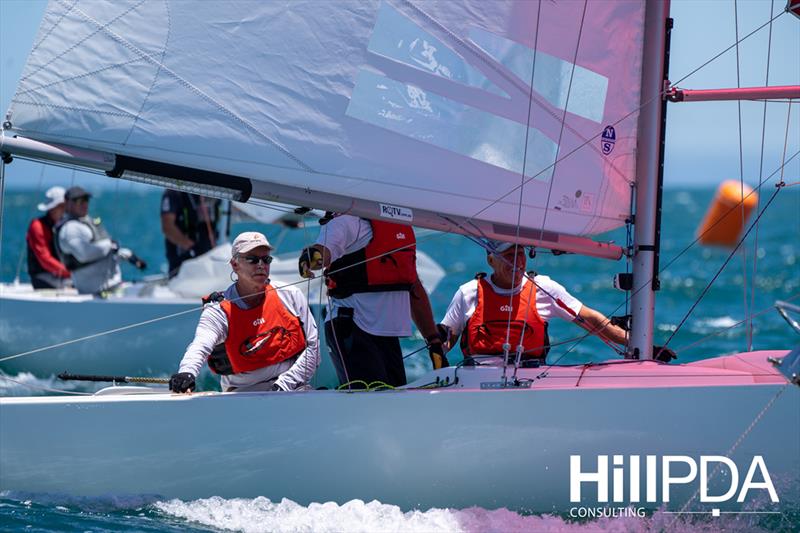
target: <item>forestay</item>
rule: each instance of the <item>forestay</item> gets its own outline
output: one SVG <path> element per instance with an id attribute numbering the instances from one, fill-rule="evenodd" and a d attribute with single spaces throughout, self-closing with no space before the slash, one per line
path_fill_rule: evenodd
<path id="1" fill-rule="evenodd" d="M 274 191 L 296 190 L 295 203 L 307 192 L 309 207 L 342 208 L 342 203 L 326 205 L 325 196 L 369 201 L 378 214 L 424 225 L 415 215 L 425 211 L 459 219 L 461 228 L 488 227 L 492 233 L 515 235 L 518 222 L 523 236 L 542 238 L 546 233 L 591 236 L 621 226 L 629 215 L 640 101 L 644 2 L 485 1 L 227 2 L 51 0 L 7 117 L 11 134 L 252 179 L 254 196 L 273 200 L 290 199 Z"/>

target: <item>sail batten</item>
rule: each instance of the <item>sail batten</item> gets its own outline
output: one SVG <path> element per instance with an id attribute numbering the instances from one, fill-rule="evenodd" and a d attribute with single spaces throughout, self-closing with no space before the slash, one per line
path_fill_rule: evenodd
<path id="1" fill-rule="evenodd" d="M 588 3 L 560 2 L 497 1 L 432 2 L 388 1 L 259 3 L 247 2 L 113 2 L 78 0 L 72 3 L 54 0 L 50 4 L 9 113 L 12 134 L 224 175 L 242 177 L 260 183 L 375 203 L 386 203 L 487 225 L 518 225 L 523 229 L 585 238 L 617 228 L 629 218 L 631 185 L 635 180 L 635 155 L 641 62 L 643 2 Z"/>

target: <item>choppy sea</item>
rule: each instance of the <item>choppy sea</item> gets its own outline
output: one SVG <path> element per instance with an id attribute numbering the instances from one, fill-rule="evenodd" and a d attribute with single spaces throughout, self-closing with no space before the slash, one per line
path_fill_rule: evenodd
<path id="1" fill-rule="evenodd" d="M 749 515 L 730 518 L 687 518 L 675 523 L 659 512 L 645 517 L 614 517 L 577 521 L 567 516 L 524 516 L 505 509 L 435 509 L 405 512 L 389 502 L 318 502 L 305 507 L 288 500 L 246 499 L 161 500 L 146 496 L 85 498 L 1 492 L 0 497 L 0 531 L 494 531 L 723 531 L 797 531 L 800 526 L 800 511 L 778 516 Z M 800 187 L 783 188 L 740 248 L 720 273 L 732 250 L 692 245 L 697 228 L 715 191 L 709 188 L 669 188 L 664 192 L 661 258 L 661 289 L 657 295 L 655 341 L 661 345 L 673 336 L 669 343 L 683 362 L 749 349 L 780 349 L 798 346 L 800 338 L 773 309 L 776 299 L 800 304 Z M 90 213 L 101 217 L 114 238 L 148 262 L 150 276 L 166 269 L 159 216 L 160 190 L 123 184 L 95 192 Z M 539 251 L 527 268 L 550 275 L 586 304 L 610 316 L 626 312 L 625 293 L 612 288 L 612 275 L 626 271 L 626 263 Z M 430 298 L 436 318 L 441 317 L 457 287 L 487 268 L 484 252 L 464 237 L 422 232 L 418 245 L 444 268 L 447 274 Z M 23 236 L 43 192 L 12 190 L 4 198 L 0 276 L 1 281 L 26 280 Z M 567 342 L 551 350 L 549 362 L 572 363 L 606 359 L 611 355 L 603 344 L 590 339 L 579 343 Z M 279 253 L 300 249 L 317 235 L 315 227 L 283 234 L 280 228 L 250 223 L 233 225 L 233 233 L 251 229 L 262 231 L 273 241 L 281 240 Z M 39 394 L 37 387 L 59 387 L 53 376 L 11 375 L 15 382 L 0 378 L 0 395 Z M 567 341 L 581 333 L 571 324 L 553 322 L 550 331 L 552 342 Z M 406 359 L 409 378 L 419 376 L 429 366 L 425 350 Z M 404 352 L 409 353 L 421 347 L 419 337 L 403 341 Z M 627 232 L 619 230 L 603 237 L 625 245 Z M 764 206 L 775 190 L 770 184 L 761 191 L 760 207 Z M 141 274 L 126 265 L 122 274 L 128 279 L 135 279 Z M 757 208 L 750 217 L 750 222 L 760 215 Z M 451 362 L 458 362 L 460 354 L 451 356 Z M 715 283 L 707 289 L 709 281 L 717 275 Z"/>

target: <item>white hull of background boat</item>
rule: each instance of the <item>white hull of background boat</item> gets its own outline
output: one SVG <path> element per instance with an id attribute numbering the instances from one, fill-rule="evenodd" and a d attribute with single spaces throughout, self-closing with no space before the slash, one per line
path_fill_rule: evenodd
<path id="1" fill-rule="evenodd" d="M 458 373 L 459 385 L 443 389 L 351 393 L 312 391 L 305 393 L 205 393 L 190 395 L 147 394 L 0 399 L 0 490 L 81 495 L 146 494 L 189 499 L 214 496 L 288 498 L 299 503 L 377 499 L 406 509 L 474 506 L 563 513 L 575 505 L 597 505 L 594 484 L 584 484 L 582 504 L 570 502 L 570 455 L 581 455 L 585 470 L 596 470 L 597 455 L 641 456 L 687 455 L 699 463 L 701 455 L 727 455 L 738 465 L 740 486 L 754 455 L 762 456 L 782 503 L 770 504 L 766 490 L 751 489 L 743 505 L 732 500 L 726 505 L 773 510 L 796 500 L 800 462 L 800 388 L 791 384 L 766 361 L 767 356 L 783 356 L 786 352 L 754 352 L 682 365 L 618 361 L 603 365 L 550 368 L 543 378 L 541 369 L 521 369 L 517 377 L 534 379 L 531 389 L 480 390 L 498 382 L 503 369 L 488 367 L 444 369 L 425 376 L 417 385 Z M 681 508 L 698 485 L 694 483 L 672 485 L 669 509 Z M 712 495 L 725 492 L 726 476 L 711 479 Z M 660 505 L 646 502 L 632 505 L 654 508 Z M 646 480 L 642 478 L 642 502 Z"/>
<path id="2" fill-rule="evenodd" d="M 172 372 L 192 337 L 200 312 L 199 300 L 186 298 L 114 297 L 104 299 L 72 293 L 57 293 L 53 291 L 32 291 L 28 285 L 17 291 L 7 284 L 0 293 L 0 354 L 0 358 L 25 352 L 183 312 L 182 315 L 5 361 L 0 364 L 0 368 L 7 373 L 29 372 L 37 376 L 48 376 L 64 371 L 87 374 L 160 375 Z"/>

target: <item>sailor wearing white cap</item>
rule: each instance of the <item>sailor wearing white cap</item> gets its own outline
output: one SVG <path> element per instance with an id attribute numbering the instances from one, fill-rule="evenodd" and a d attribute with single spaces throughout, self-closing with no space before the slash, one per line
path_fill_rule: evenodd
<path id="1" fill-rule="evenodd" d="M 236 281 L 222 293 L 214 293 L 203 299 L 206 306 L 201 315 L 194 338 L 185 353 L 178 372 L 170 378 L 170 390 L 181 393 L 196 390 L 196 378 L 206 362 L 213 372 L 221 376 L 222 391 L 288 391 L 309 389 L 309 383 L 319 364 L 317 328 L 302 292 L 294 286 L 272 287 L 269 278 L 272 246 L 263 234 L 256 232 L 244 232 L 233 241 L 230 264 Z"/>

